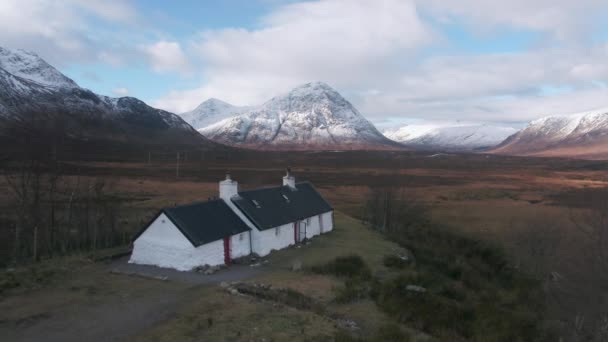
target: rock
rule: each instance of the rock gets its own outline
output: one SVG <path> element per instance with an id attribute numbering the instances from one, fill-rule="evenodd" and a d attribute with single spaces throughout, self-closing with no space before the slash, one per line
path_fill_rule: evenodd
<path id="1" fill-rule="evenodd" d="M 407 291 L 409 291 L 423 293 L 427 291 L 426 288 L 416 285 L 407 285 L 406 288 Z"/>
<path id="2" fill-rule="evenodd" d="M 564 277 L 561 274 L 555 271 L 554 271 L 550 273 L 549 277 L 552 281 L 556 282 L 561 280 Z"/>
<path id="3" fill-rule="evenodd" d="M 352 330 L 358 330 L 359 328 L 357 324 L 354 320 L 343 318 L 341 318 L 336 321 L 338 327 L 345 329 Z"/>
<path id="4" fill-rule="evenodd" d="M 230 286 L 227 282 L 223 281 L 218 285 L 222 288 L 228 288 Z"/>
<path id="5" fill-rule="evenodd" d="M 208 275 L 214 274 L 222 268 L 220 265 L 216 265 L 218 266 L 208 266 L 203 272 L 203 274 Z"/>
<path id="6" fill-rule="evenodd" d="M 237 289 L 231 288 L 230 287 L 229 292 L 230 294 L 235 295 L 239 295 L 239 291 Z"/>
<path id="7" fill-rule="evenodd" d="M 302 267 L 302 262 L 299 260 L 295 260 L 297 261 L 294 261 L 291 267 L 291 270 L 295 272 L 300 271 L 301 271 Z"/>

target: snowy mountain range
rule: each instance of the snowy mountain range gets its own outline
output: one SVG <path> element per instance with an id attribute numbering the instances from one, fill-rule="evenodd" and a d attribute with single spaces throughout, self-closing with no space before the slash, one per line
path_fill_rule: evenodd
<path id="1" fill-rule="evenodd" d="M 327 84 L 320 82 L 314 82 L 299 86 L 287 93 L 273 98 L 260 106 L 247 108 L 231 106 L 213 99 L 210 105 L 206 101 L 193 111 L 181 115 L 208 138 L 224 144 L 266 149 L 377 149 L 394 148 L 399 146 L 385 137 L 366 119 L 359 113 L 355 107 Z M 213 111 L 199 110 L 212 107 Z"/>
<path id="2" fill-rule="evenodd" d="M 480 124 L 454 124 L 450 125 L 432 124 L 413 124 L 394 129 L 385 130 L 384 135 L 390 139 L 404 144 L 411 147 L 422 149 L 470 150 L 478 150 L 493 147 L 499 144 L 511 135 L 517 132 L 516 128 L 500 126 L 495 126 Z"/>
<path id="3" fill-rule="evenodd" d="M 136 140 L 148 143 L 178 142 L 183 143 L 198 143 L 208 141 L 177 115 L 151 107 L 136 98 L 130 97 L 113 98 L 96 94 L 86 89 L 79 87 L 76 83 L 32 52 L 4 48 L 0 46 L 0 135 L 12 134 L 16 127 L 26 129 L 34 123 L 40 126 L 61 121 L 67 135 L 76 139 L 92 139 L 128 141 Z"/>
<path id="4" fill-rule="evenodd" d="M 523 129 L 510 137 L 493 150 L 495 153 L 538 156 L 559 156 L 598 159 L 604 159 L 608 157 L 608 108 L 567 115 L 549 116 L 532 121 Z"/>

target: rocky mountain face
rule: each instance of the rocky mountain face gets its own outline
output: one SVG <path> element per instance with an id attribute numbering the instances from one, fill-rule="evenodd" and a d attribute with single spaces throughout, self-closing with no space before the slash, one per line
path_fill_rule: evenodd
<path id="1" fill-rule="evenodd" d="M 395 148 L 399 146 L 385 137 L 346 100 L 336 91 L 322 81 L 302 85 L 255 108 L 250 108 L 241 113 L 235 113 L 224 119 L 203 127 L 194 126 L 205 136 L 220 143 L 263 149 L 330 150 L 339 149 L 378 149 Z"/>
<path id="2" fill-rule="evenodd" d="M 499 144 L 511 135 L 517 132 L 515 128 L 508 127 L 485 125 L 438 125 L 428 124 L 426 125 L 407 125 L 397 129 L 387 130 L 383 133 L 390 139 L 402 143 L 408 146 L 420 149 L 437 149 L 466 151 L 477 150 L 481 150 L 493 147 Z"/>
<path id="3" fill-rule="evenodd" d="M 59 126 L 72 139 L 93 140 L 107 140 L 156 144 L 173 143 L 196 144 L 209 142 L 177 115 L 148 106 L 144 102 L 132 97 L 113 98 L 96 94 L 86 89 L 81 88 L 72 80 L 64 75 L 33 53 L 20 50 L 0 49 L 0 135 L 12 134 L 16 129 L 25 130 L 43 126 Z"/>
<path id="4" fill-rule="evenodd" d="M 598 110 L 567 115 L 545 117 L 531 122 L 522 130 L 511 136 L 493 150 L 494 153 L 535 156 L 550 156 L 598 159 L 608 159 L 608 108 Z"/>

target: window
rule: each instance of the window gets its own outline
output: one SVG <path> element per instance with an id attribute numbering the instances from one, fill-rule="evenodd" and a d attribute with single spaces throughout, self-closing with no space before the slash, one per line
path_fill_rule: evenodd
<path id="1" fill-rule="evenodd" d="M 242 234 L 239 234 L 239 241 L 242 241 L 244 238 L 244 233 L 240 233 Z"/>
<path id="2" fill-rule="evenodd" d="M 275 229 L 275 235 L 278 236 L 279 236 L 280 232 L 280 228 L 278 227 L 276 228 Z"/>
<path id="3" fill-rule="evenodd" d="M 311 221 L 310 217 L 306 219 L 306 223 L 308 227 L 309 226 Z"/>
<path id="4" fill-rule="evenodd" d="M 252 200 L 252 202 L 256 207 L 257 208 L 261 208 L 261 204 L 257 201 L 256 200 Z"/>

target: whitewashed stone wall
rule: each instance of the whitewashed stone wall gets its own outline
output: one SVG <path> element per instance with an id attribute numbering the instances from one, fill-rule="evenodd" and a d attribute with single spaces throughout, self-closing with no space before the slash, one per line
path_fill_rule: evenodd
<path id="1" fill-rule="evenodd" d="M 234 235 L 231 238 L 230 245 L 231 243 L 231 258 L 233 259 L 249 255 L 251 252 L 250 232 L 248 231 L 242 233 Z"/>
<path id="2" fill-rule="evenodd" d="M 309 239 L 315 236 L 320 234 L 320 231 L 319 216 L 314 216 L 310 218 L 302 221 L 306 223 L 306 238 Z M 303 226 L 301 223 L 301 227 Z"/>
<path id="3" fill-rule="evenodd" d="M 323 224 L 322 225 L 323 229 L 322 233 L 324 233 L 332 231 L 334 226 L 333 217 L 333 211 L 329 211 L 331 212 L 324 213 L 320 215 L 322 220 L 323 220 Z"/>
<path id="4" fill-rule="evenodd" d="M 135 241 L 133 251 L 129 262 L 132 263 L 172 268 L 182 271 L 186 271 L 202 265 L 210 265 L 212 266 L 224 264 L 224 245 L 222 239 L 205 244 L 195 248 L 190 242 L 166 216 L 165 214 L 161 214 Z M 234 258 L 235 254 L 240 256 L 249 254 L 249 245 L 248 236 L 245 236 L 242 240 L 236 235 L 231 238 L 234 243 L 232 250 Z"/>
<path id="5" fill-rule="evenodd" d="M 254 230 L 252 235 L 253 239 L 253 251 L 259 255 L 262 256 L 268 255 L 272 250 L 279 250 L 295 243 L 294 240 L 294 231 L 293 224 L 289 223 L 278 227 L 260 231 Z"/>

